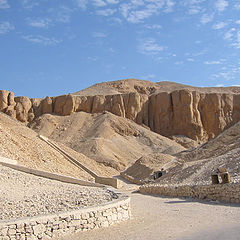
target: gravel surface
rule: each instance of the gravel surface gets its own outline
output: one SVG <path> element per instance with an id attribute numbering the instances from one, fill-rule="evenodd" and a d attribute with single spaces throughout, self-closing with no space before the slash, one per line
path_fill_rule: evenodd
<path id="1" fill-rule="evenodd" d="M 240 214 L 240 205 L 234 204 L 222 204 L 215 202 L 207 202 L 199 200 L 174 198 L 144 195 L 136 193 L 130 194 L 131 200 L 131 205 L 132 217 L 130 221 L 123 222 L 119 224 L 104 228 L 74 234 L 55 239 L 53 240 L 97 240 L 101 239 L 108 240 L 192 240 L 240 240 L 240 230 L 239 224 Z"/>
<path id="2" fill-rule="evenodd" d="M 49 214 L 67 211 L 97 205 L 111 201 L 117 197 L 114 193 L 105 189 L 92 187 L 86 187 L 73 184 L 64 183 L 57 181 L 39 177 L 11 169 L 6 167 L 0 166 L 0 220 L 4 220 L 15 219 L 23 217 L 27 217 L 45 214 Z"/>

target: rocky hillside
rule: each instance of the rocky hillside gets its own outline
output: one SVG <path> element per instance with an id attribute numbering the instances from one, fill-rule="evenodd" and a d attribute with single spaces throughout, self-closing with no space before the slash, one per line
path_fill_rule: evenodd
<path id="1" fill-rule="evenodd" d="M 168 174 L 160 178 L 159 182 L 167 184 L 189 184 L 193 185 L 197 184 L 210 183 L 211 181 L 211 174 L 219 167 L 226 168 L 229 172 L 233 181 L 240 182 L 240 122 L 239 122 L 223 132 L 215 138 L 206 143 L 201 145 L 194 149 L 184 151 L 175 155 L 179 162 L 184 162 L 170 169 Z"/>
<path id="2" fill-rule="evenodd" d="M 35 118 L 47 113 L 53 113 L 64 116 L 72 114 L 73 112 L 100 113 L 108 111 L 118 116 L 130 119 L 139 124 L 143 124 L 147 126 L 153 131 L 165 136 L 170 137 L 174 135 L 183 135 L 200 142 L 203 142 L 213 138 L 222 132 L 222 131 L 240 120 L 240 87 L 218 88 L 198 88 L 174 83 L 164 82 L 156 83 L 132 79 L 118 81 L 98 84 L 76 93 L 72 94 L 55 97 L 47 97 L 43 99 L 31 99 L 27 97 L 14 97 L 13 93 L 6 91 L 0 91 L 0 110 L 13 117 L 23 122 L 32 122 Z"/>
<path id="3" fill-rule="evenodd" d="M 38 138 L 38 134 L 21 123 L 11 118 L 5 114 L 0 113 L 0 157 L 4 157 L 16 160 L 18 161 L 18 163 L 27 167 L 71 176 L 87 180 L 93 180 L 91 176 L 71 163 L 64 157 L 58 152 L 40 139 Z M 65 146 L 59 146 L 64 150 L 79 161 L 84 165 L 93 171 L 100 175 L 104 175 L 111 176 L 117 173 L 112 169 L 99 164 L 95 161 L 89 158 L 82 154 L 78 153 L 71 149 Z"/>
<path id="4" fill-rule="evenodd" d="M 180 145 L 169 139 L 151 131 L 145 127 L 143 127 L 128 119 L 120 117 L 108 112 L 105 113 L 91 114 L 83 112 L 79 112 L 68 116 L 59 116 L 51 114 L 45 114 L 34 120 L 30 125 L 31 128 L 42 135 L 44 135 L 53 140 L 61 143 L 71 148 L 104 165 L 120 171 L 131 165 L 139 158 L 145 155 L 156 153 L 174 154 L 186 149 Z"/>

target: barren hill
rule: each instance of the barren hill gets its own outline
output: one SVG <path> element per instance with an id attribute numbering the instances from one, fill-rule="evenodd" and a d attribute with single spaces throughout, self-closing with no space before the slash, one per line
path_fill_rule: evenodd
<path id="1" fill-rule="evenodd" d="M 229 171 L 233 181 L 240 182 L 240 122 L 239 122 L 233 126 L 225 131 L 215 138 L 206 143 L 201 145 L 194 149 L 190 150 L 184 151 L 175 155 L 179 160 L 185 162 L 173 168 L 169 169 L 169 174 L 159 179 L 159 182 L 166 183 L 195 184 L 209 183 L 211 179 L 211 173 L 219 167 L 224 167 Z"/>
<path id="2" fill-rule="evenodd" d="M 99 162 L 118 170 L 123 170 L 128 166 L 134 163 L 136 160 L 144 155 L 155 153 L 159 153 L 174 154 L 185 149 L 182 146 L 167 138 L 153 132 L 148 129 L 141 126 L 128 119 L 121 117 L 115 115 L 107 112 L 102 114 L 89 114 L 84 112 L 79 112 L 66 117 L 47 114 L 43 115 L 30 124 L 30 127 L 42 135 L 44 135 L 58 142 L 60 142 L 77 151 Z"/>
<path id="3" fill-rule="evenodd" d="M 23 124 L 2 113 L 0 113 L 0 156 L 12 159 L 17 160 L 19 164 L 32 168 L 52 172 L 68 175 L 82 179 L 91 180 L 92 178 L 91 176 L 77 167 L 71 163 L 59 153 L 47 144 L 38 138 L 37 133 L 27 127 Z M 66 147 L 63 148 L 76 158 L 83 164 L 100 174 L 103 172 L 110 175 L 114 174 L 115 172 L 111 170 L 111 173 L 105 166 L 99 166 L 94 160 L 90 159 L 85 156 L 70 149 Z"/>
<path id="4" fill-rule="evenodd" d="M 85 89 L 76 92 L 72 95 L 90 96 L 99 95 L 110 95 L 130 93 L 134 93 L 145 94 L 149 95 L 154 94 L 161 92 L 171 92 L 177 90 L 187 89 L 193 91 L 212 93 L 240 93 L 240 87 L 196 87 L 188 85 L 181 84 L 174 82 L 165 81 L 159 82 L 153 82 L 144 80 L 134 79 L 126 79 L 122 80 L 98 83 Z"/>

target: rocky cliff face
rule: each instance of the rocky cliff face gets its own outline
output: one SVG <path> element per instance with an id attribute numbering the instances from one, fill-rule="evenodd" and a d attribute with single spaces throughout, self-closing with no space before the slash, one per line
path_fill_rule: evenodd
<path id="1" fill-rule="evenodd" d="M 87 96 L 69 95 L 64 95 L 56 97 L 47 97 L 43 99 L 31 99 L 27 97 L 14 97 L 14 93 L 3 90 L 0 91 L 0 111 L 4 112 L 9 115 L 23 122 L 31 122 L 33 119 L 46 113 L 54 113 L 60 115 L 69 115 L 74 112 L 100 113 L 106 111 L 132 120 L 139 124 L 143 124 L 149 127 L 153 131 L 165 136 L 180 135 L 184 135 L 192 139 L 199 141 L 205 141 L 214 137 L 223 131 L 227 127 L 235 123 L 240 120 L 240 94 L 226 93 L 211 93 L 201 92 L 185 89 L 168 92 L 160 92 L 150 95 L 133 92 L 120 94 Z"/>

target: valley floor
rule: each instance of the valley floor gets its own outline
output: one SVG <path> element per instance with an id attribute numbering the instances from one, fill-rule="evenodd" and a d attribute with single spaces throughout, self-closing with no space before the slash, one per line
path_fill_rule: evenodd
<path id="1" fill-rule="evenodd" d="M 70 236 L 66 236 L 58 240 L 78 240 L 82 239 L 87 240 L 96 240 L 100 239 L 109 240 L 193 240 L 235 240 L 240 239 L 240 205 L 228 204 L 222 204 L 214 202 L 207 202 L 189 199 L 169 198 L 154 196 L 143 195 L 138 193 L 129 193 L 131 196 L 132 219 L 128 221 L 106 228 L 80 233 Z"/>

